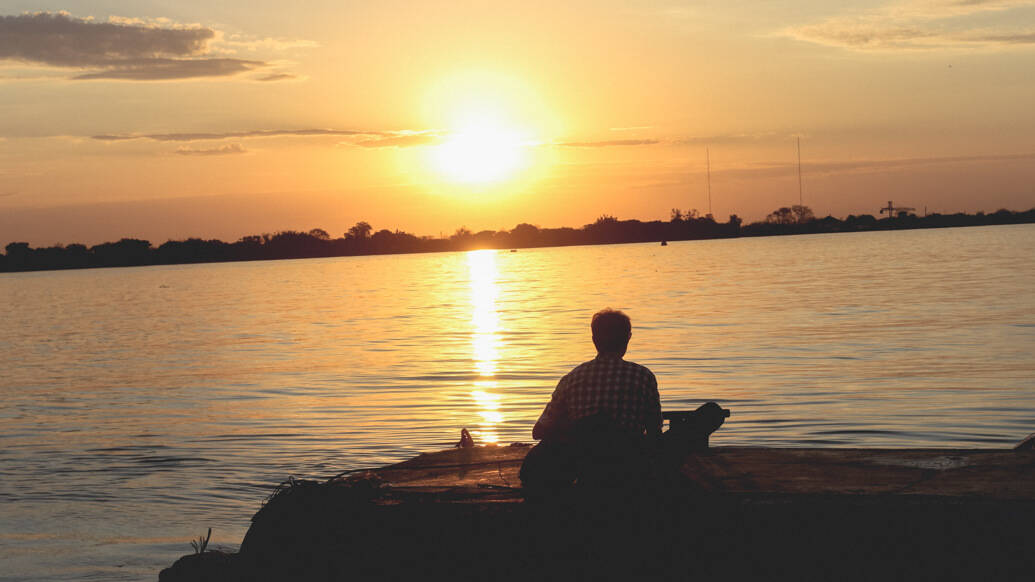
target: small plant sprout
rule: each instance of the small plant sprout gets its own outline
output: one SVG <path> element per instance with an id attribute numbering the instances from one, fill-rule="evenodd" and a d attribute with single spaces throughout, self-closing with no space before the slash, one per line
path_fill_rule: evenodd
<path id="1" fill-rule="evenodd" d="M 211 537 L 212 529 L 213 528 L 209 527 L 207 533 L 207 535 L 203 537 L 199 536 L 198 540 L 192 540 L 190 543 L 196 554 L 200 554 L 205 552 L 208 544 Z"/>

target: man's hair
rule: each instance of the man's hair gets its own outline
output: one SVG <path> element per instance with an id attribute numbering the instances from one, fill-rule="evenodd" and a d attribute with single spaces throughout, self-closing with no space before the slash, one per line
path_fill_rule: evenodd
<path id="1" fill-rule="evenodd" d="M 624 351 L 627 347 L 631 334 L 631 322 L 629 317 L 621 311 L 606 308 L 594 314 L 591 325 L 593 342 L 599 352 L 606 353 L 615 353 Z"/>

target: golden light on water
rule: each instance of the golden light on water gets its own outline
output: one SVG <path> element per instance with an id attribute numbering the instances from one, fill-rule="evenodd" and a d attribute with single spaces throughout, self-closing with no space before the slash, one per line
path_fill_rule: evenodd
<path id="1" fill-rule="evenodd" d="M 494 376 L 496 371 L 496 363 L 499 357 L 499 339 L 497 335 L 499 324 L 496 302 L 498 295 L 496 257 L 496 250 L 471 251 L 467 256 L 470 275 L 470 283 L 472 315 L 472 336 L 473 356 L 479 376 L 488 377 Z"/>
<path id="2" fill-rule="evenodd" d="M 499 410 L 500 406 L 501 396 L 484 390 L 474 390 L 471 395 L 477 403 L 480 409 L 479 413 L 487 424 L 494 425 L 502 422 L 503 418 L 502 414 Z M 476 386 L 482 386 L 486 388 L 491 388 L 495 387 L 495 382 L 476 382 Z"/>
<path id="3" fill-rule="evenodd" d="M 482 442 L 495 443 L 500 439 L 495 427 L 504 419 L 500 410 L 501 396 L 495 392 L 498 387 L 497 381 L 493 379 L 496 374 L 500 343 L 498 332 L 500 326 L 496 303 L 499 292 L 497 281 L 499 277 L 495 250 L 480 250 L 467 253 L 470 281 L 471 325 L 472 357 L 476 370 L 481 378 L 474 383 L 476 388 L 471 394 L 482 420 L 478 436 Z"/>

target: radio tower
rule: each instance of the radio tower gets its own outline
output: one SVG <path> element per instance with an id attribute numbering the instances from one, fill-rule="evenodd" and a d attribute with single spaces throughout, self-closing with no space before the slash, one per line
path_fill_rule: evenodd
<path id="1" fill-rule="evenodd" d="M 712 201 L 710 181 L 710 150 L 706 145 L 707 182 L 708 196 L 708 212 L 709 216 L 712 216 Z"/>
<path id="2" fill-rule="evenodd" d="M 802 177 L 801 166 L 800 143 L 800 135 L 797 139 L 797 155 L 798 167 L 799 189 L 799 206 L 803 206 L 802 197 Z"/>

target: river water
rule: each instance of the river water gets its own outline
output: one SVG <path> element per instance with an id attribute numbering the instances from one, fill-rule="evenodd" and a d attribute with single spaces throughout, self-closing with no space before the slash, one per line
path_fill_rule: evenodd
<path id="1" fill-rule="evenodd" d="M 592 312 L 606 306 L 624 309 L 634 321 L 628 359 L 650 367 L 657 374 L 664 408 L 685 410 L 711 398 L 732 409 L 733 417 L 713 438 L 713 445 L 861 447 L 1009 447 L 1035 428 L 1035 225 L 989 227 L 644 244 L 7 274 L 0 276 L 0 580 L 155 580 L 159 570 L 190 550 L 189 541 L 213 527 L 212 546 L 235 549 L 263 498 L 287 476 L 318 478 L 352 468 L 385 464 L 453 444 L 465 426 L 479 443 L 530 441 L 530 429 L 560 376 L 593 355 L 588 326 Z"/>

